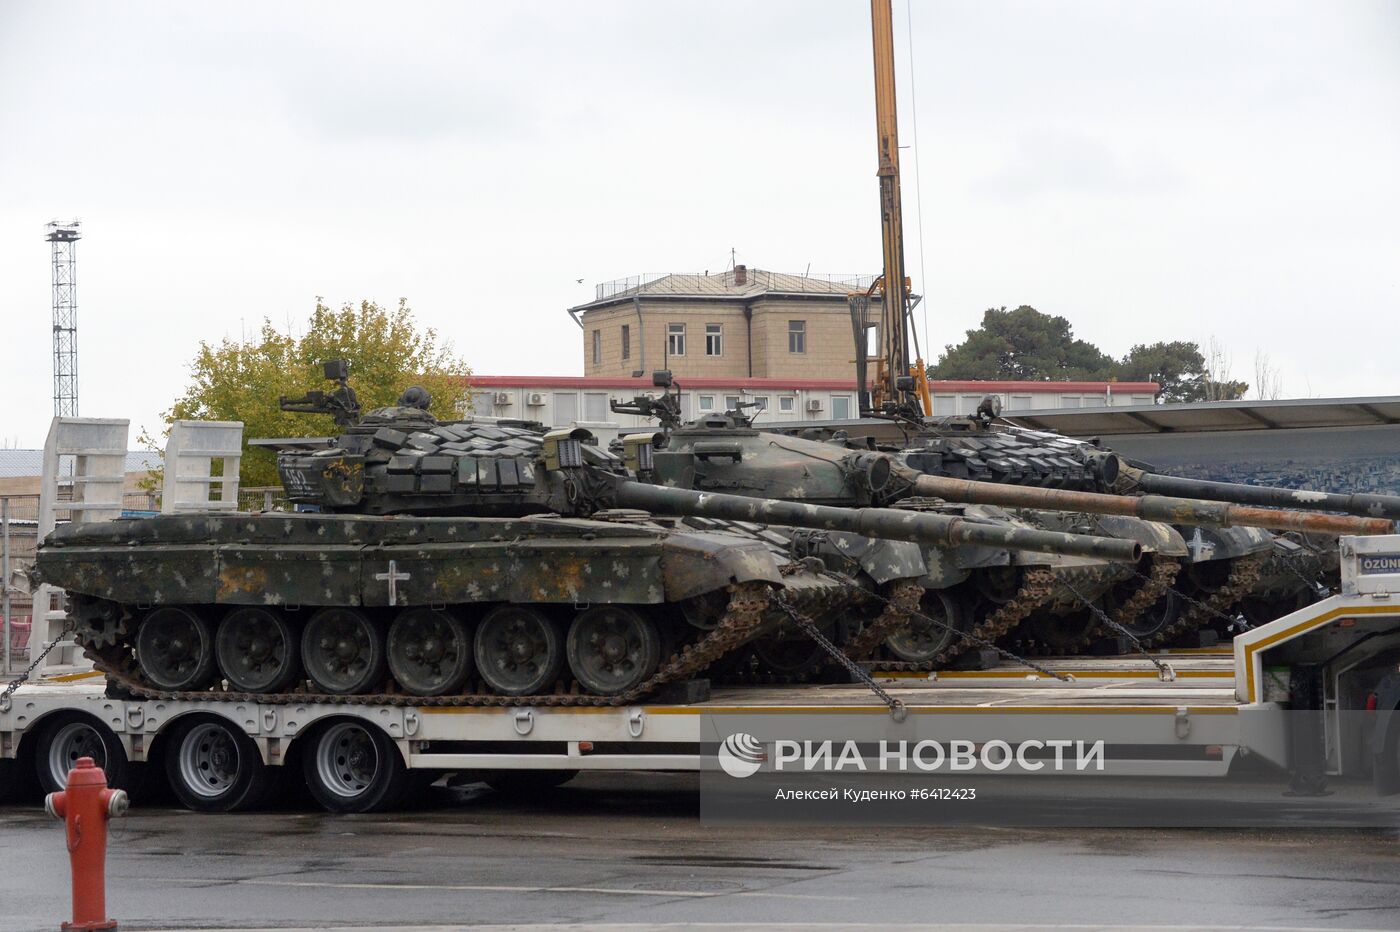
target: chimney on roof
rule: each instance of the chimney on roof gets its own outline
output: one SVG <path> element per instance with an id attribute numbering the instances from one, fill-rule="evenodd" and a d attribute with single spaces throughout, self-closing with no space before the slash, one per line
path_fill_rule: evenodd
<path id="1" fill-rule="evenodd" d="M 741 286 L 747 283 L 747 266 L 741 264 L 734 267 L 734 285 Z"/>

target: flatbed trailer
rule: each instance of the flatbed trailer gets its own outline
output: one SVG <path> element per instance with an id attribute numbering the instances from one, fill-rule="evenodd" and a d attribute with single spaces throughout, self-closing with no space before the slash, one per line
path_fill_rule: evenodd
<path id="1" fill-rule="evenodd" d="M 890 710 L 864 684 L 716 687 L 704 701 L 603 707 L 475 707 L 327 702 L 277 704 L 227 700 L 173 701 L 109 696 L 101 674 L 76 674 L 25 684 L 0 703 L 0 792 L 56 788 L 76 756 L 96 756 L 116 783 L 138 788 L 146 778 L 165 776 L 179 800 L 194 809 L 223 811 L 256 805 L 289 780 L 304 779 L 315 800 L 334 812 L 389 808 L 411 784 L 452 774 L 483 774 L 498 784 L 541 788 L 588 770 L 693 771 L 707 768 L 730 715 L 888 716 Z M 1397 746 L 1400 702 L 1400 536 L 1343 540 L 1343 593 L 1238 636 L 1231 646 L 1141 656 L 1048 658 L 1039 663 L 1058 677 L 1008 663 L 986 670 L 877 675 L 877 683 L 913 717 L 950 716 L 962 738 L 978 743 L 1029 736 L 1048 713 L 1086 740 L 1106 741 L 1108 775 L 1222 777 L 1242 757 L 1253 756 L 1292 774 L 1371 775 L 1379 792 L 1400 792 Z M 1293 733 L 1287 716 L 1257 712 L 1311 711 L 1319 730 L 1317 743 Z"/>

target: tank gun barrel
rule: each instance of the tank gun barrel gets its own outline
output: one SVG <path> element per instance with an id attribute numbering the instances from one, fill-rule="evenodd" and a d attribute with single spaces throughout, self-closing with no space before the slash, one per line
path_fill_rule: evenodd
<path id="1" fill-rule="evenodd" d="M 1280 488 L 1174 477 L 1125 467 L 1120 474 L 1121 479 L 1145 493 L 1205 498 L 1245 505 L 1281 507 L 1312 511 L 1331 511 L 1372 518 L 1393 520 L 1400 519 L 1400 496 L 1359 493 L 1334 493 Z"/>
<path id="2" fill-rule="evenodd" d="M 1130 516 L 1163 523 L 1227 527 L 1236 526 L 1342 535 L 1389 534 L 1393 529 L 1393 522 L 1388 519 L 1330 515 L 1264 508 L 1191 498 L 1168 497 L 1160 495 L 1119 495 L 981 482 L 921 474 L 913 483 L 914 494 L 941 498 L 953 502 Z"/>
<path id="3" fill-rule="evenodd" d="M 710 517 L 744 522 L 850 532 L 874 538 L 908 541 L 929 545 L 978 545 L 1003 549 L 1075 555 L 1133 563 L 1141 557 L 1141 546 L 1135 541 L 1023 528 L 992 521 L 976 521 L 954 516 L 899 509 L 835 507 L 689 490 L 628 481 L 618 483 L 614 489 L 615 504 L 665 515 Z"/>

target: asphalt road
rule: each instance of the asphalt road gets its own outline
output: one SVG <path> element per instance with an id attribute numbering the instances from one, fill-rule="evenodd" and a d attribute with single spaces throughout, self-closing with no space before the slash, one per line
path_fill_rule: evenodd
<path id="1" fill-rule="evenodd" d="M 1151 926 L 1400 929 L 1400 848 L 1393 830 L 1034 830 L 946 828 L 870 829 L 712 825 L 700 823 L 695 776 L 589 775 L 532 800 L 513 801 L 483 789 L 446 793 L 437 807 L 405 814 L 339 817 L 296 810 L 209 817 L 171 809 L 137 809 L 115 825 L 108 863 L 109 912 L 125 929 L 334 927 L 421 929 L 473 924 L 591 923 L 629 926 L 696 923 L 877 924 L 886 932 L 898 924 L 931 923 L 1022 928 Z M 33 809 L 0 808 L 0 928 L 53 930 L 68 908 L 68 862 L 60 827 Z"/>

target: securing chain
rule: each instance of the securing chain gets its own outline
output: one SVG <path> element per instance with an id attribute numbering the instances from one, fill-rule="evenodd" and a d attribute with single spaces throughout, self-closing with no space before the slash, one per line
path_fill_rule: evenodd
<path id="1" fill-rule="evenodd" d="M 969 643 L 993 650 L 1004 658 L 1064 682 L 1073 682 L 1073 676 L 1052 671 L 997 645 L 993 641 L 985 639 L 970 631 L 964 631 L 947 621 L 930 616 L 913 607 L 908 610 L 909 616 L 929 622 L 951 633 Z M 864 593 L 869 597 L 884 604 L 888 608 L 902 610 L 898 604 L 874 591 Z M 855 583 L 836 574 L 825 573 L 824 576 L 838 581 L 845 585 L 856 588 Z M 853 566 L 859 568 L 858 561 L 844 554 L 838 555 Z M 842 652 L 847 662 L 851 659 Z"/>
<path id="2" fill-rule="evenodd" d="M 855 678 L 873 692 L 889 709 L 892 718 L 897 722 L 903 722 L 909 712 L 902 701 L 890 695 L 876 683 L 869 673 L 853 661 L 838 647 L 824 635 L 810 618 L 797 611 L 788 601 L 784 592 L 780 590 L 774 594 L 773 601 L 797 626 L 801 630 Z"/>
<path id="3" fill-rule="evenodd" d="M 1004 658 L 1047 676 L 1052 677 L 1063 682 L 1074 682 L 1073 675 L 1055 672 L 1029 659 L 1019 655 L 969 631 L 964 631 L 947 621 L 930 616 L 914 609 L 911 616 L 931 623 L 974 645 L 992 650 Z M 878 601 L 888 601 L 877 593 L 869 594 Z"/>
<path id="4" fill-rule="evenodd" d="M 0 694 L 0 709 L 7 709 L 11 698 L 21 685 L 29 680 L 33 673 L 53 649 L 72 634 L 75 629 L 76 625 L 73 619 L 67 618 L 60 634 L 49 642 L 18 678 L 10 682 Z"/>
<path id="5" fill-rule="evenodd" d="M 1062 583 L 1074 596 L 1080 600 L 1101 623 L 1129 639 L 1139 654 L 1150 662 L 1157 668 L 1160 679 L 1164 682 L 1173 682 L 1177 676 L 1171 666 L 1150 655 L 1142 641 L 1130 631 L 1103 611 L 1095 602 L 1084 597 L 1073 585 L 1070 581 L 1066 580 Z"/>

